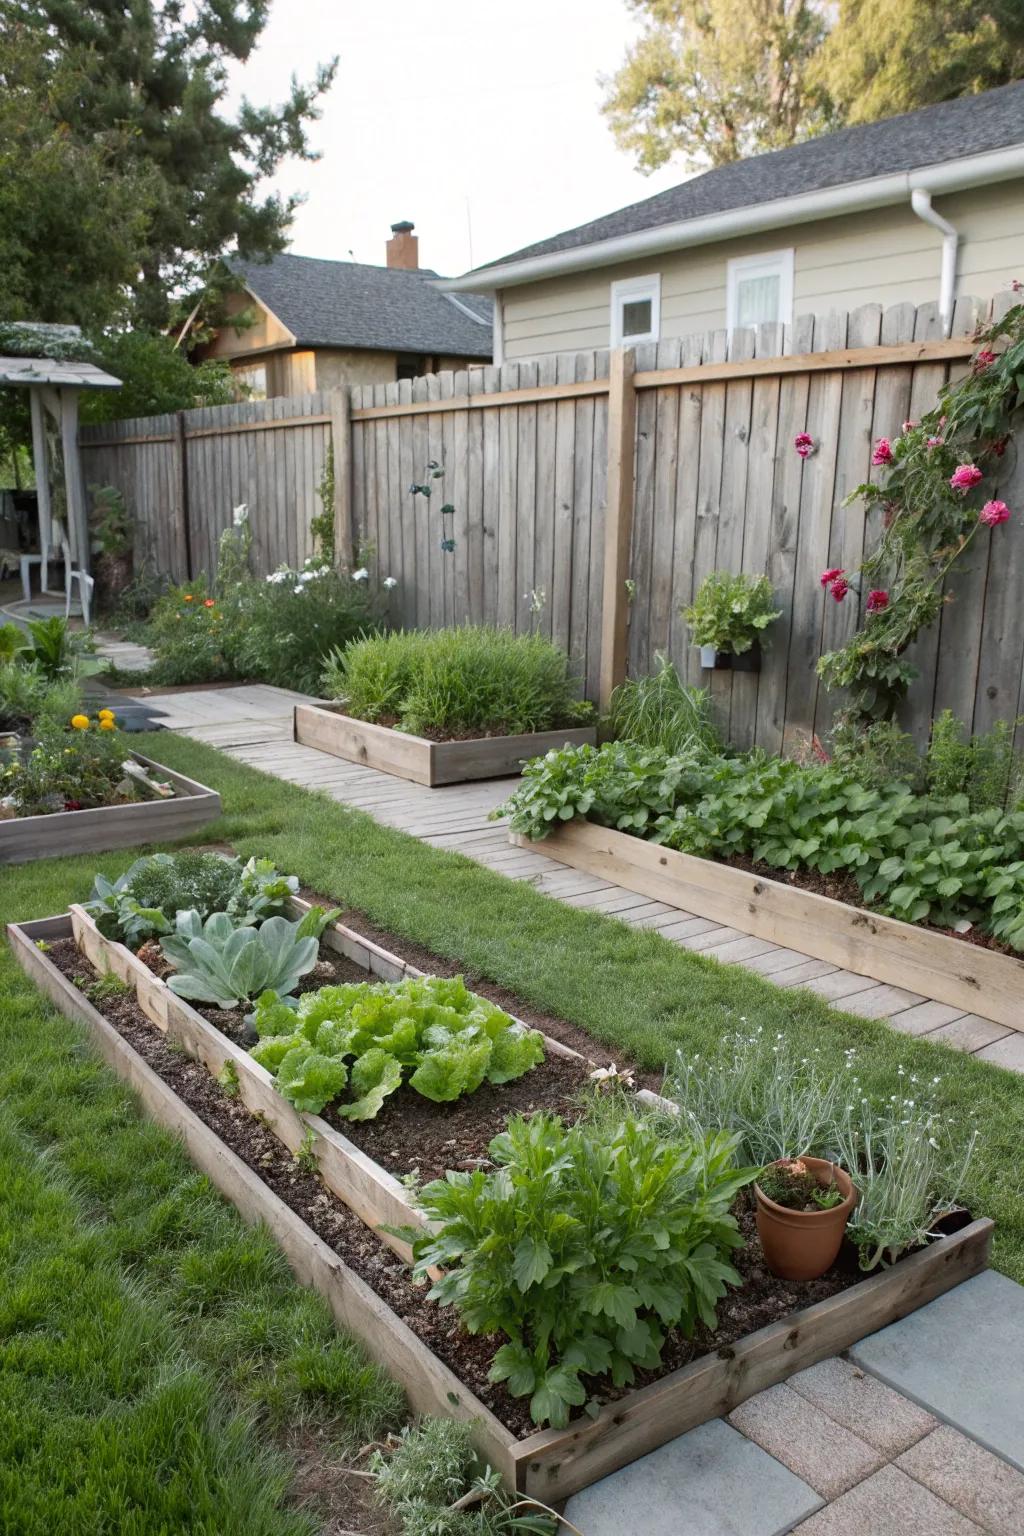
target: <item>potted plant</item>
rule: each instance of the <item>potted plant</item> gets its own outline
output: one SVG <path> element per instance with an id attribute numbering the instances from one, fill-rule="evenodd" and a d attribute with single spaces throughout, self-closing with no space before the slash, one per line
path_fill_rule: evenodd
<path id="1" fill-rule="evenodd" d="M 700 647 L 702 667 L 732 666 L 738 670 L 760 671 L 760 642 L 763 631 L 780 616 L 781 610 L 775 607 L 775 594 L 767 576 L 713 572 L 702 582 L 692 605 L 683 608 L 681 612 L 690 629 L 693 643 Z"/>
<path id="2" fill-rule="evenodd" d="M 781 1159 L 765 1167 L 755 1183 L 757 1229 L 767 1264 L 772 1273 L 783 1279 L 806 1281 L 818 1278 L 830 1268 L 838 1254 L 847 1224 L 859 1196 L 848 1173 L 826 1159 L 804 1156 L 798 1159 Z"/>

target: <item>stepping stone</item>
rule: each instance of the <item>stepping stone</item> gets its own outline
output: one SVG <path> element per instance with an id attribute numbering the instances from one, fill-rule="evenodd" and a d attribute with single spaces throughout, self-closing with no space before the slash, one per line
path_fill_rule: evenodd
<path id="1" fill-rule="evenodd" d="M 891 1459 L 909 1448 L 936 1428 L 936 1420 L 927 1411 L 846 1360 L 834 1356 L 796 1374 L 789 1379 L 788 1386 L 819 1410 Z"/>
<path id="2" fill-rule="evenodd" d="M 853 1362 L 1024 1471 L 1024 1288 L 991 1269 L 963 1283 L 902 1320 L 857 1343 L 848 1353 Z"/>
<path id="3" fill-rule="evenodd" d="M 720 1419 L 692 1430 L 569 1498 L 564 1516 L 588 1536 L 689 1536 L 782 1536 L 823 1503 L 814 1491 L 751 1441 Z"/>
<path id="4" fill-rule="evenodd" d="M 982 1536 L 982 1528 L 945 1503 L 898 1468 L 890 1465 L 885 1467 L 795 1528 L 794 1536 Z"/>
<path id="5" fill-rule="evenodd" d="M 897 1465 L 943 1500 L 995 1536 L 1019 1536 L 1024 1529 L 1024 1475 L 951 1427 L 942 1425 L 901 1456 Z"/>
<path id="6" fill-rule="evenodd" d="M 783 1383 L 758 1393 L 729 1414 L 729 1422 L 808 1484 L 825 1499 L 834 1499 L 878 1469 L 886 1459 L 883 1453 L 867 1443 L 857 1435 L 817 1410 L 813 1404 Z"/>
<path id="7" fill-rule="evenodd" d="M 1017 1073 L 1024 1073 L 1024 1033 L 1014 1031 L 995 1042 L 986 1046 L 977 1052 L 978 1058 L 989 1061 Z"/>

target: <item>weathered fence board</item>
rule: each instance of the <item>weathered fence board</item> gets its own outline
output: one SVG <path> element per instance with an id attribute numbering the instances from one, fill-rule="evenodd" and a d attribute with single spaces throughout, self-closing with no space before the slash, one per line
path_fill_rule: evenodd
<path id="1" fill-rule="evenodd" d="M 861 308 L 728 335 L 723 331 L 637 348 L 631 371 L 636 403 L 631 445 L 614 444 L 633 512 L 628 555 L 604 591 L 605 528 L 609 480 L 609 353 L 569 354 L 297 398 L 256 402 L 83 429 L 81 438 L 86 480 L 121 487 L 138 525 L 138 554 L 175 579 L 213 570 L 219 538 L 239 501 L 249 504 L 257 572 L 299 562 L 311 551 L 309 532 L 329 442 L 346 471 L 338 544 L 396 581 L 387 603 L 391 621 L 409 627 L 486 621 L 548 636 L 568 650 L 591 698 L 602 690 L 601 650 L 609 602 L 629 591 L 626 655 L 630 674 L 646 673 L 667 652 L 688 682 L 710 684 L 722 724 L 737 745 L 801 752 L 826 731 L 840 699 L 817 685 L 817 657 L 847 640 L 862 613 L 866 593 L 837 605 L 822 593 L 818 576 L 827 565 L 853 569 L 880 534 L 882 513 L 843 503 L 856 484 L 885 475 L 871 464 L 872 443 L 930 409 L 941 386 L 969 368 L 977 302 L 960 299 L 948 339 L 934 305 Z M 903 723 L 923 740 L 934 711 L 949 707 L 976 729 L 1016 717 L 1024 705 L 1024 610 L 1016 598 L 1024 573 L 1024 463 L 1011 449 L 991 487 L 1016 514 L 992 536 L 983 530 L 952 577 L 943 616 L 912 653 L 921 675 L 908 700 Z M 782 609 L 759 673 L 702 672 L 679 611 L 714 569 L 768 572 Z M 409 495 L 433 460 L 445 470 L 429 499 Z M 806 461 L 795 455 L 793 438 L 810 431 L 817 448 Z M 619 639 L 610 645 L 605 690 L 624 653 Z"/>

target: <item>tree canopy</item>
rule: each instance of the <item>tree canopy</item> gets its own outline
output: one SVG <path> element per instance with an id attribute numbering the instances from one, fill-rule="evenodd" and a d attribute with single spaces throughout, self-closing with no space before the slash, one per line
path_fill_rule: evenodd
<path id="1" fill-rule="evenodd" d="M 260 184 L 288 158 L 313 159 L 306 132 L 334 75 L 334 62 L 319 67 L 310 85 L 293 80 L 287 101 L 262 107 L 244 99 L 234 115 L 225 109 L 231 64 L 249 58 L 267 22 L 270 0 L 0 0 L 0 70 L 16 81 L 13 97 L 2 105 L 4 171 L 9 153 L 16 187 L 0 193 L 0 237 L 14 277 L 0 291 L 0 317 L 102 323 L 117 317 L 156 330 L 170 323 L 177 295 L 203 281 L 219 257 L 234 251 L 251 258 L 282 250 L 297 199 L 264 192 Z"/>
<path id="2" fill-rule="evenodd" d="M 872 121 L 968 93 L 989 89 L 1024 75 L 1024 0 L 840 0 L 834 5 L 821 0 L 629 0 L 630 8 L 644 20 L 641 34 L 615 75 L 605 82 L 604 110 L 618 144 L 633 155 L 639 170 L 650 172 L 676 157 L 686 169 L 706 169 L 758 152 L 785 147 L 843 124 Z"/>

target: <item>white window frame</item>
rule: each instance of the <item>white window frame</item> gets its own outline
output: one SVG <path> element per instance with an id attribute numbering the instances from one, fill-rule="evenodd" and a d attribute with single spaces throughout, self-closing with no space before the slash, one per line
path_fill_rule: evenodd
<path id="1" fill-rule="evenodd" d="M 660 317 L 661 277 L 660 272 L 611 282 L 611 312 L 610 327 L 611 345 L 616 347 L 658 341 L 660 337 Z M 626 303 L 649 300 L 651 304 L 651 327 L 647 333 L 624 335 L 622 325 L 623 308 Z"/>
<path id="2" fill-rule="evenodd" d="M 775 323 L 791 324 L 793 312 L 794 270 L 794 248 L 788 248 L 732 259 L 727 262 L 727 328 L 730 334 L 736 329 L 738 287 L 740 280 L 752 277 L 779 276 L 779 312 Z"/>

